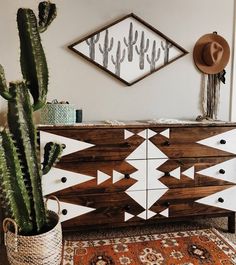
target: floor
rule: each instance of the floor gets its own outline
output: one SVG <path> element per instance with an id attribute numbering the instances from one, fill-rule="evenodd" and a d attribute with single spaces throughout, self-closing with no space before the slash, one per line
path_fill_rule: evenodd
<path id="1" fill-rule="evenodd" d="M 92 238 L 97 237 L 95 238 L 100 238 L 108 236 L 122 236 L 139 234 L 154 233 L 187 230 L 202 228 L 213 227 L 217 229 L 221 233 L 232 242 L 236 245 L 236 234 L 228 233 L 227 230 L 227 218 L 223 217 L 221 218 L 197 219 L 191 221 L 174 223 L 162 224 L 149 225 L 132 227 L 133 228 L 124 228 L 104 230 L 88 231 L 64 234 L 64 239 L 79 239 Z M 6 258 L 5 247 L 0 245 L 0 265 L 9 265 Z"/>

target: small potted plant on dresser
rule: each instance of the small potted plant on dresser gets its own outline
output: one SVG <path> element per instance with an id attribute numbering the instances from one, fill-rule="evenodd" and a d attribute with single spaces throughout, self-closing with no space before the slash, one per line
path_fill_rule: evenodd
<path id="1" fill-rule="evenodd" d="M 56 15 L 56 5 L 49 2 L 41 2 L 39 5 L 39 23 L 32 9 L 20 8 L 17 13 L 17 20 L 21 50 L 20 59 L 23 81 L 10 82 L 8 87 L 5 77 L 3 68 L 0 64 L 0 95 L 8 101 L 8 127 L 0 129 L 0 185 L 1 203 L 6 213 L 6 217 L 3 222 L 3 227 L 5 234 L 5 242 L 9 264 L 34 265 L 42 264 L 59 265 L 61 261 L 62 235 L 58 214 L 47 210 L 42 193 L 41 176 L 49 171 L 52 165 L 56 162 L 62 151 L 63 146 L 59 144 L 50 142 L 45 146 L 43 163 L 41 165 L 40 155 L 37 138 L 37 132 L 33 120 L 33 111 L 37 110 L 44 106 L 46 100 L 48 81 L 48 70 L 45 55 L 41 44 L 40 33 L 45 31 Z"/>

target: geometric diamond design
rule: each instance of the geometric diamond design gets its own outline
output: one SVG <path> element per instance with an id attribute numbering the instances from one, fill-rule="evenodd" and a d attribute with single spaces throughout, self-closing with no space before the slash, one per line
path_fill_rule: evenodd
<path id="1" fill-rule="evenodd" d="M 127 85 L 131 85 L 173 62 L 188 53 L 187 51 L 152 26 L 145 22 L 134 14 L 130 14 L 101 29 L 70 45 L 69 48 L 84 58 L 123 82 Z"/>

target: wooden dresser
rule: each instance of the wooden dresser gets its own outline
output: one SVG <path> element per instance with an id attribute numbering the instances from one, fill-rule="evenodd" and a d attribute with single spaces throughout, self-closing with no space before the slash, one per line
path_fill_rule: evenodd
<path id="1" fill-rule="evenodd" d="M 122 226 L 164 221 L 184 220 L 195 217 L 206 217 L 227 216 L 229 231 L 235 233 L 236 191 L 236 124 L 225 123 L 161 124 L 137 123 L 121 125 L 91 125 L 39 127 L 41 150 L 47 141 L 55 141 L 66 144 L 63 155 L 59 163 L 47 175 L 43 176 L 43 185 L 44 195 L 56 195 L 61 203 L 61 218 L 64 229 L 80 229 L 100 226 Z M 49 199 L 49 208 L 55 209 L 56 205 L 55 200 Z"/>

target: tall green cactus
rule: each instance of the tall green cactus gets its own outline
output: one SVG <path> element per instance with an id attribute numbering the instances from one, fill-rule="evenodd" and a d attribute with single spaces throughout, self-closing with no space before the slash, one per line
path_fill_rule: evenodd
<path id="1" fill-rule="evenodd" d="M 41 2 L 39 5 L 39 26 L 37 20 L 32 10 L 20 8 L 17 13 L 17 21 L 19 33 L 21 53 L 20 58 L 22 73 L 24 81 L 10 82 L 8 87 L 3 68 L 0 64 L 0 93 L 4 98 L 8 100 L 8 118 L 9 134 L 6 129 L 0 130 L 0 188 L 3 195 L 2 200 L 11 216 L 17 223 L 22 234 L 32 234 L 39 233 L 47 227 L 47 219 L 45 207 L 43 199 L 41 178 L 43 173 L 41 167 L 37 142 L 37 136 L 35 127 L 33 121 L 33 111 L 40 108 L 45 104 L 46 100 L 48 81 L 48 69 L 39 33 L 45 31 L 56 15 L 56 9 L 55 5 L 48 2 Z M 62 152 L 62 145 L 54 143 L 54 147 L 47 151 L 47 156 L 43 164 L 47 169 L 47 173 Z M 33 104 L 31 103 L 29 91 L 33 98 Z"/>

